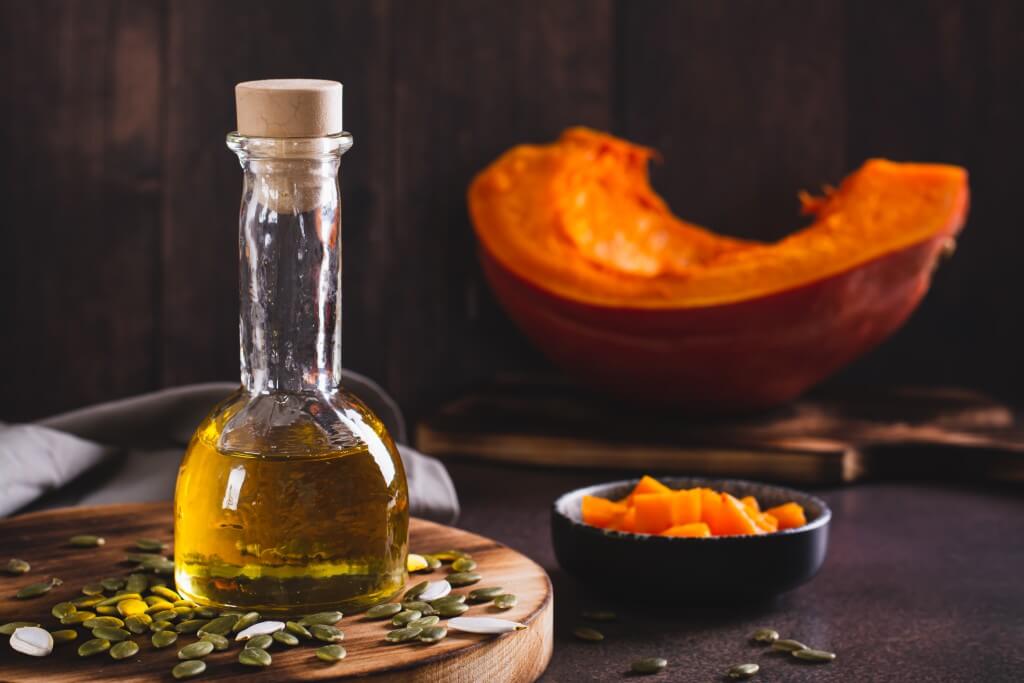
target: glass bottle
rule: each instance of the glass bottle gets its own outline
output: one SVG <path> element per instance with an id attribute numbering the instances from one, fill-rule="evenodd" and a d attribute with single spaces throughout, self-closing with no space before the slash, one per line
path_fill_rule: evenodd
<path id="1" fill-rule="evenodd" d="M 341 270 L 339 158 L 352 144 L 351 135 L 343 132 L 313 137 L 256 137 L 230 133 L 226 144 L 238 156 L 245 176 L 239 223 L 241 388 L 216 407 L 195 431 L 180 467 L 175 496 L 175 578 L 180 594 L 202 605 L 308 614 L 322 609 L 359 610 L 392 597 L 405 583 L 409 512 L 406 479 L 398 452 L 381 421 L 357 398 L 341 387 Z"/>

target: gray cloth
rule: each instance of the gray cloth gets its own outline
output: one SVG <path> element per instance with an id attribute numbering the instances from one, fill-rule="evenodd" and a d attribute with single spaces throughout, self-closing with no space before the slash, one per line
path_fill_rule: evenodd
<path id="1" fill-rule="evenodd" d="M 85 408 L 28 424 L 0 426 L 0 517 L 18 511 L 64 506 L 172 500 L 179 462 L 194 429 L 216 403 L 238 388 L 236 383 L 211 383 L 178 387 Z M 454 487 L 443 464 L 404 445 L 407 430 L 397 405 L 376 383 L 355 373 L 345 371 L 345 386 L 362 399 L 381 419 L 398 445 L 408 479 L 412 514 L 447 523 L 456 521 L 459 509 Z"/>

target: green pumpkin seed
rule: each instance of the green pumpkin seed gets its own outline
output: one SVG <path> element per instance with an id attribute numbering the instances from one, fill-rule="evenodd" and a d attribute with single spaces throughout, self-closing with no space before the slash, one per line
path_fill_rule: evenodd
<path id="1" fill-rule="evenodd" d="M 424 616 L 418 619 L 413 620 L 404 625 L 410 627 L 417 627 L 425 629 L 436 625 L 439 621 L 441 617 L 434 615 L 430 616 Z"/>
<path id="2" fill-rule="evenodd" d="M 88 621 L 92 621 L 96 617 L 95 613 L 87 611 L 77 611 L 64 616 L 59 620 L 62 625 L 72 625 L 83 624 Z"/>
<path id="3" fill-rule="evenodd" d="M 149 615 L 143 614 L 136 615 L 133 615 L 125 619 L 125 628 L 137 635 L 145 633 L 148 629 L 153 620 Z"/>
<path id="4" fill-rule="evenodd" d="M 179 633 L 195 633 L 205 626 L 208 622 L 207 620 L 197 619 L 190 619 L 177 624 L 175 630 Z"/>
<path id="5" fill-rule="evenodd" d="M 0 628 L 0 635 L 5 635 L 10 636 L 17 628 L 28 627 L 40 627 L 39 623 L 24 621 L 14 621 L 3 624 Z"/>
<path id="6" fill-rule="evenodd" d="M 199 609 L 199 605 L 195 603 L 190 600 L 184 599 L 180 599 L 172 602 L 172 606 L 175 608 L 187 608 L 193 610 Z"/>
<path id="7" fill-rule="evenodd" d="M 308 627 L 313 637 L 324 642 L 332 643 L 341 642 L 344 638 L 344 632 L 336 627 L 323 624 L 313 624 Z"/>
<path id="8" fill-rule="evenodd" d="M 98 596 L 84 596 L 70 600 L 78 609 L 94 607 L 103 600 L 102 594 Z"/>
<path id="9" fill-rule="evenodd" d="M 402 606 L 396 603 L 385 603 L 369 608 L 364 615 L 365 619 L 374 620 L 383 619 L 391 617 L 402 611 Z"/>
<path id="10" fill-rule="evenodd" d="M 141 593 L 149 588 L 148 576 L 136 573 L 129 576 L 125 584 L 125 591 L 130 592 Z"/>
<path id="11" fill-rule="evenodd" d="M 103 626 L 118 628 L 124 627 L 125 623 L 119 618 L 111 616 L 95 616 L 87 619 L 80 624 L 86 628 L 92 629 Z M 84 612 L 80 612 L 76 614 L 84 614 Z"/>
<path id="12" fill-rule="evenodd" d="M 277 631 L 272 636 L 274 641 L 281 643 L 287 646 L 295 646 L 299 644 L 299 638 L 293 634 L 286 631 Z"/>
<path id="13" fill-rule="evenodd" d="M 216 609 L 208 607 L 202 607 L 195 611 L 195 616 L 200 618 L 211 619 L 217 618 L 218 616 L 233 617 L 236 619 L 242 615 L 242 613 L 220 614 Z"/>
<path id="14" fill-rule="evenodd" d="M 124 557 L 124 562 L 129 562 L 142 563 L 150 561 L 167 560 L 162 554 L 146 552 L 127 552 Z"/>
<path id="15" fill-rule="evenodd" d="M 438 607 L 443 604 L 452 603 L 465 603 L 467 599 L 467 596 L 463 594 L 458 594 L 452 593 L 447 596 L 430 601 L 430 604 L 435 607 Z"/>
<path id="16" fill-rule="evenodd" d="M 512 594 L 503 594 L 495 597 L 492 603 L 492 608 L 499 610 L 506 610 L 510 609 L 516 605 L 518 601 L 517 595 Z"/>
<path id="17" fill-rule="evenodd" d="M 306 640 L 310 640 L 313 637 L 309 630 L 304 626 L 294 621 L 288 621 L 285 625 L 285 630 L 290 633 Z"/>
<path id="18" fill-rule="evenodd" d="M 238 659 L 239 663 L 247 666 L 266 667 L 272 663 L 272 657 L 267 651 L 259 648 L 245 647 L 240 653 Z"/>
<path id="19" fill-rule="evenodd" d="M 173 610 L 180 619 L 184 620 L 188 620 L 193 619 L 194 615 L 194 611 L 191 607 L 181 606 L 179 607 L 174 607 Z"/>
<path id="20" fill-rule="evenodd" d="M 126 640 L 116 644 L 110 649 L 109 653 L 112 658 L 116 660 L 120 660 L 132 657 L 138 653 L 139 649 L 138 644 L 130 640 Z"/>
<path id="21" fill-rule="evenodd" d="M 408 589 L 404 594 L 402 598 L 403 602 L 415 599 L 416 598 L 423 593 L 428 586 L 429 581 L 421 581 Z"/>
<path id="22" fill-rule="evenodd" d="M 168 630 L 159 630 L 154 632 L 151 638 L 151 642 L 155 648 L 165 648 L 175 643 L 178 638 L 178 634 L 176 632 Z"/>
<path id="23" fill-rule="evenodd" d="M 423 616 L 433 616 L 438 614 L 437 610 L 430 604 L 422 601 L 415 601 L 406 602 L 401 604 L 401 609 L 420 611 Z"/>
<path id="24" fill-rule="evenodd" d="M 790 639 L 783 639 L 772 642 L 771 648 L 777 651 L 790 652 L 808 649 L 808 646 L 798 641 Z"/>
<path id="25" fill-rule="evenodd" d="M 201 636 L 205 633 L 210 633 L 220 635 L 225 635 L 231 632 L 232 629 L 239 619 L 239 616 L 230 615 L 215 618 L 206 623 L 197 633 Z"/>
<path id="26" fill-rule="evenodd" d="M 158 553 L 163 551 L 168 546 L 158 539 L 148 538 L 140 538 L 135 541 L 135 547 L 142 551 Z"/>
<path id="27" fill-rule="evenodd" d="M 438 606 L 437 609 L 439 616 L 446 618 L 456 617 L 468 611 L 469 607 L 463 603 L 455 602 L 449 602 Z"/>
<path id="28" fill-rule="evenodd" d="M 825 663 L 830 662 L 836 659 L 836 655 L 834 653 L 811 648 L 799 650 L 794 650 L 791 654 L 795 657 L 804 661 L 815 663 Z"/>
<path id="29" fill-rule="evenodd" d="M 99 582 L 104 588 L 107 591 L 115 592 L 123 589 L 126 583 L 125 579 L 118 577 L 109 577 L 103 579 Z"/>
<path id="30" fill-rule="evenodd" d="M 180 649 L 177 656 L 180 660 L 200 659 L 205 657 L 214 651 L 214 644 L 206 640 L 199 640 Z"/>
<path id="31" fill-rule="evenodd" d="M 182 662 L 172 668 L 171 674 L 176 679 L 182 679 L 194 677 L 204 672 L 206 668 L 206 663 L 201 660 L 191 660 Z"/>
<path id="32" fill-rule="evenodd" d="M 735 665 L 728 669 L 727 674 L 731 679 L 745 679 L 754 676 L 759 670 L 759 665 L 755 663 L 743 663 Z"/>
<path id="33" fill-rule="evenodd" d="M 102 595 L 105 589 L 101 584 L 97 583 L 89 583 L 82 587 L 81 592 L 86 596 L 97 596 Z"/>
<path id="34" fill-rule="evenodd" d="M 238 620 L 232 630 L 232 632 L 238 632 L 256 623 L 260 620 L 260 612 L 251 611 L 246 613 L 238 618 Z"/>
<path id="35" fill-rule="evenodd" d="M 70 538 L 68 542 L 72 546 L 84 548 L 101 546 L 105 544 L 105 539 L 95 535 L 77 535 Z"/>
<path id="36" fill-rule="evenodd" d="M 405 627 L 388 632 L 385 637 L 385 640 L 390 643 L 401 643 L 410 641 L 419 637 L 422 633 L 423 629 L 416 627 Z"/>
<path id="37" fill-rule="evenodd" d="M 126 600 L 141 600 L 142 596 L 137 593 L 133 593 L 121 592 L 123 593 L 118 593 L 111 597 L 105 599 L 98 603 L 97 607 L 115 606 L 119 603 Z"/>
<path id="38" fill-rule="evenodd" d="M 166 630 L 173 630 L 174 626 L 172 622 L 167 620 L 154 620 L 149 626 L 149 630 L 154 633 L 159 631 Z"/>
<path id="39" fill-rule="evenodd" d="M 216 651 L 222 651 L 227 650 L 230 646 L 230 641 L 225 636 L 217 634 L 205 633 L 199 636 L 200 640 L 212 642 Z"/>
<path id="40" fill-rule="evenodd" d="M 471 572 L 477 568 L 477 563 L 473 560 L 467 557 L 457 559 L 452 562 L 451 569 L 455 572 Z"/>
<path id="41" fill-rule="evenodd" d="M 581 616 L 585 619 L 593 621 L 600 621 L 602 622 L 613 621 L 617 619 L 617 615 L 615 612 L 607 610 L 586 610 L 581 612 Z"/>
<path id="42" fill-rule="evenodd" d="M 770 644 L 778 640 L 780 636 L 778 632 L 769 628 L 760 628 L 753 633 L 751 637 L 751 641 L 766 644 Z"/>
<path id="43" fill-rule="evenodd" d="M 496 596 L 501 595 L 505 590 L 501 587 L 485 587 L 471 590 L 467 597 L 469 603 L 484 603 L 493 600 Z"/>
<path id="44" fill-rule="evenodd" d="M 447 636 L 447 627 L 434 625 L 424 628 L 418 638 L 420 642 L 431 644 L 439 642 Z"/>
<path id="45" fill-rule="evenodd" d="M 578 639 L 591 642 L 599 642 L 604 640 L 604 634 L 594 628 L 583 626 L 573 629 L 573 635 Z"/>
<path id="46" fill-rule="evenodd" d="M 272 636 L 269 634 L 260 634 L 248 639 L 245 643 L 245 647 L 248 648 L 262 649 L 264 650 L 270 647 L 274 643 Z"/>
<path id="47" fill-rule="evenodd" d="M 55 576 L 46 581 L 30 584 L 19 589 L 15 595 L 16 599 L 28 599 L 40 596 L 48 592 L 53 588 L 62 585 L 63 581 Z"/>
<path id="48" fill-rule="evenodd" d="M 457 572 L 450 574 L 446 577 L 447 581 L 454 587 L 460 587 L 470 585 L 481 580 L 482 576 L 475 572 L 467 571 L 465 572 Z"/>
<path id="49" fill-rule="evenodd" d="M 107 626 L 99 626 L 91 630 L 94 638 L 107 640 L 112 642 L 125 640 L 130 638 L 131 633 L 125 629 Z"/>
<path id="50" fill-rule="evenodd" d="M 649 658 L 644 658 L 634 661 L 631 666 L 632 671 L 639 674 L 652 674 L 659 673 L 667 667 L 667 660 L 659 657 L 651 657 Z"/>
<path id="51" fill-rule="evenodd" d="M 332 663 L 339 661 L 345 657 L 347 653 L 343 646 L 335 644 L 320 647 L 315 650 L 315 654 L 317 658 L 323 661 Z"/>
<path id="52" fill-rule="evenodd" d="M 164 598 L 173 603 L 182 600 L 181 596 L 173 590 L 165 586 L 155 586 L 151 584 L 150 589 L 151 593 Z"/>
<path id="53" fill-rule="evenodd" d="M 397 627 L 402 627 L 408 625 L 410 622 L 420 618 L 424 615 L 419 611 L 413 610 L 404 610 L 396 614 L 392 619 L 392 624 Z"/>
<path id="54" fill-rule="evenodd" d="M 428 564 L 428 570 L 433 571 L 439 569 L 442 565 L 441 561 L 434 555 L 422 555 Z"/>
<path id="55" fill-rule="evenodd" d="M 453 562 L 459 559 L 471 559 L 471 556 L 467 553 L 457 550 L 452 549 L 429 553 L 429 555 L 443 563 L 448 562 Z"/>
<path id="56" fill-rule="evenodd" d="M 27 573 L 31 568 L 30 564 L 26 561 L 16 558 L 11 558 L 6 564 L 4 568 L 5 572 L 12 575 L 21 575 Z"/>
<path id="57" fill-rule="evenodd" d="M 111 645 L 110 641 L 103 639 L 98 639 L 94 638 L 83 643 L 79 646 L 77 652 L 80 657 L 90 657 L 110 649 Z"/>
<path id="58" fill-rule="evenodd" d="M 304 616 L 299 623 L 305 626 L 320 625 L 333 625 L 339 622 L 343 617 L 342 612 L 334 611 L 330 612 L 322 612 Z"/>
<path id="59" fill-rule="evenodd" d="M 55 605 L 51 608 L 51 615 L 58 620 L 70 614 L 77 612 L 77 607 L 73 604 L 69 602 L 62 602 Z"/>
<path id="60" fill-rule="evenodd" d="M 169 621 L 175 621 L 178 617 L 178 613 L 173 609 L 164 609 L 153 613 L 150 615 L 154 621 L 160 621 L 164 620 Z"/>
<path id="61" fill-rule="evenodd" d="M 73 629 L 63 629 L 50 632 L 55 644 L 67 643 L 75 640 L 78 636 L 78 632 Z"/>

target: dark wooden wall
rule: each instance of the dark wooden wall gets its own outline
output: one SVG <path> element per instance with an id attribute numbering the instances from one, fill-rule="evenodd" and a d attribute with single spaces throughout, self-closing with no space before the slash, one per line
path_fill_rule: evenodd
<path id="1" fill-rule="evenodd" d="M 545 367 L 499 311 L 481 278 L 463 198 L 470 177 L 508 146 L 550 139 L 566 126 L 586 123 L 656 147 L 665 155 L 654 180 L 681 216 L 739 235 L 774 239 L 797 226 L 795 191 L 835 180 L 869 156 L 954 162 L 970 168 L 974 195 L 971 217 L 956 257 L 941 269 L 931 294 L 909 325 L 890 342 L 843 373 L 840 381 L 961 383 L 1011 395 L 1020 381 L 1024 323 L 1018 296 L 1024 240 L 1024 203 L 1020 196 L 1024 100 L 1024 4 L 1011 0 L 866 1 L 862 0 L 506 0 L 388 1 L 25 0 L 0 2 L 0 292 L 0 419 L 23 419 L 172 384 L 237 377 L 236 222 L 241 173 L 222 136 L 233 127 L 233 84 L 253 78 L 300 76 L 340 79 L 346 86 L 346 124 L 357 144 L 342 163 L 345 207 L 344 364 L 379 379 L 414 417 L 466 384 L 502 371 Z"/>

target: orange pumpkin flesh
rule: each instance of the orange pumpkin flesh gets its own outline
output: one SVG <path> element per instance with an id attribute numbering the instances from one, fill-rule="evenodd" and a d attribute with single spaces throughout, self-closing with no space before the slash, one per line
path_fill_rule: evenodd
<path id="1" fill-rule="evenodd" d="M 570 129 L 554 145 L 514 147 L 476 177 L 469 190 L 469 208 L 480 243 L 485 272 L 499 300 L 521 328 L 553 361 L 590 382 L 627 396 L 710 410 L 729 411 L 769 406 L 792 398 L 885 338 L 902 324 L 926 292 L 936 260 L 964 224 L 968 198 L 966 171 L 958 167 L 870 160 L 823 199 L 804 198 L 805 211 L 815 216 L 814 224 L 776 243 L 766 244 L 723 237 L 676 218 L 647 182 L 651 150 L 587 129 Z"/>

